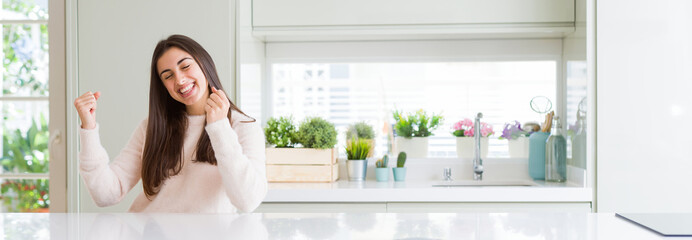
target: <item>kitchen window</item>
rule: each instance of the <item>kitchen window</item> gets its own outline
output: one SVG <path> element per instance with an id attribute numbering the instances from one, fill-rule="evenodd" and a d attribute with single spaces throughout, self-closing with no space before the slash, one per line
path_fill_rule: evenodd
<path id="1" fill-rule="evenodd" d="M 489 158 L 508 158 L 507 140 L 499 140 L 504 124 L 515 121 L 539 123 L 545 118 L 532 110 L 529 103 L 534 96 L 545 96 L 553 102 L 553 110 L 565 102 L 556 100 L 561 98 L 561 41 L 557 39 L 505 39 L 497 40 L 403 41 L 371 42 L 270 43 L 266 43 L 267 75 L 263 87 L 255 87 L 255 92 L 262 88 L 262 116 L 293 116 L 297 124 L 307 116 L 320 116 L 335 124 L 339 133 L 339 142 L 337 146 L 341 150 L 345 144 L 345 130 L 348 125 L 360 121 L 365 121 L 374 127 L 377 134 L 375 154 L 379 156 L 387 152 L 389 142 L 383 129 L 385 125 L 393 123 L 392 110 L 397 109 L 410 112 L 422 109 L 430 113 L 441 113 L 446 119 L 430 139 L 428 158 L 456 158 L 455 138 L 450 134 L 452 124 L 465 118 L 471 118 L 478 112 L 484 112 L 483 121 L 492 125 L 495 133 L 490 139 Z M 241 94 L 257 94 L 248 89 L 241 89 Z"/>

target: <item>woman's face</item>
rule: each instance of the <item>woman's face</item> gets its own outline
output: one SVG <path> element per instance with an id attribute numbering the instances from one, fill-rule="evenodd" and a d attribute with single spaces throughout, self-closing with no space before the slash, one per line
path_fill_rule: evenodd
<path id="1" fill-rule="evenodd" d="M 177 47 L 172 47 L 166 50 L 157 62 L 157 69 L 159 76 L 172 98 L 186 105 L 188 113 L 194 115 L 200 115 L 205 113 L 204 107 L 209 94 L 207 81 L 199 65 L 190 54 Z"/>

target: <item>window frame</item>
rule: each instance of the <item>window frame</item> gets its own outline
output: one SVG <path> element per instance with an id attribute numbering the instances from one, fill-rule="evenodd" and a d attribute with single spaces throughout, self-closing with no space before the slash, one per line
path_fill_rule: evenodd
<path id="1" fill-rule="evenodd" d="M 65 69 L 65 0 L 50 0 L 48 3 L 48 19 L 12 20 L 0 20 L 0 25 L 42 24 L 46 24 L 48 28 L 49 62 L 49 96 L 0 96 L 0 102 L 9 101 L 44 101 L 49 102 L 49 126 L 50 138 L 49 142 L 50 160 L 49 166 L 50 170 L 48 173 L 0 173 L 0 177 L 8 179 L 33 180 L 38 179 L 49 179 L 50 208 L 50 212 L 65 212 L 67 204 L 66 157 L 66 146 L 63 140 L 65 131 L 65 93 L 64 89 L 66 80 Z"/>

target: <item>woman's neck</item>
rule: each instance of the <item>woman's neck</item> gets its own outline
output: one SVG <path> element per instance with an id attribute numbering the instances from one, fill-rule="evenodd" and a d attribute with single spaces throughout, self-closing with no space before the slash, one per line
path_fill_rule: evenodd
<path id="1" fill-rule="evenodd" d="M 207 104 L 207 100 L 209 99 L 209 94 L 207 93 L 206 95 L 202 97 L 195 103 L 191 105 L 186 105 L 186 111 L 188 115 L 206 115 L 206 111 L 205 108 Z"/>

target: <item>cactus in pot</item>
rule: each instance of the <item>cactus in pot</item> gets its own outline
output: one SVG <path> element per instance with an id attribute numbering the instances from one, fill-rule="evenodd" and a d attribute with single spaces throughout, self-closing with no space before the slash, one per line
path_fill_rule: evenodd
<path id="1" fill-rule="evenodd" d="M 406 177 L 406 171 L 405 164 L 407 156 L 405 152 L 400 152 L 397 158 L 397 167 L 393 168 L 394 180 L 397 181 L 404 181 Z"/>
<path id="2" fill-rule="evenodd" d="M 376 170 L 375 168 L 376 174 L 376 178 L 378 182 L 384 182 L 388 181 L 389 172 L 388 169 L 388 162 L 389 158 L 388 155 L 384 155 L 382 159 L 376 161 Z"/>

